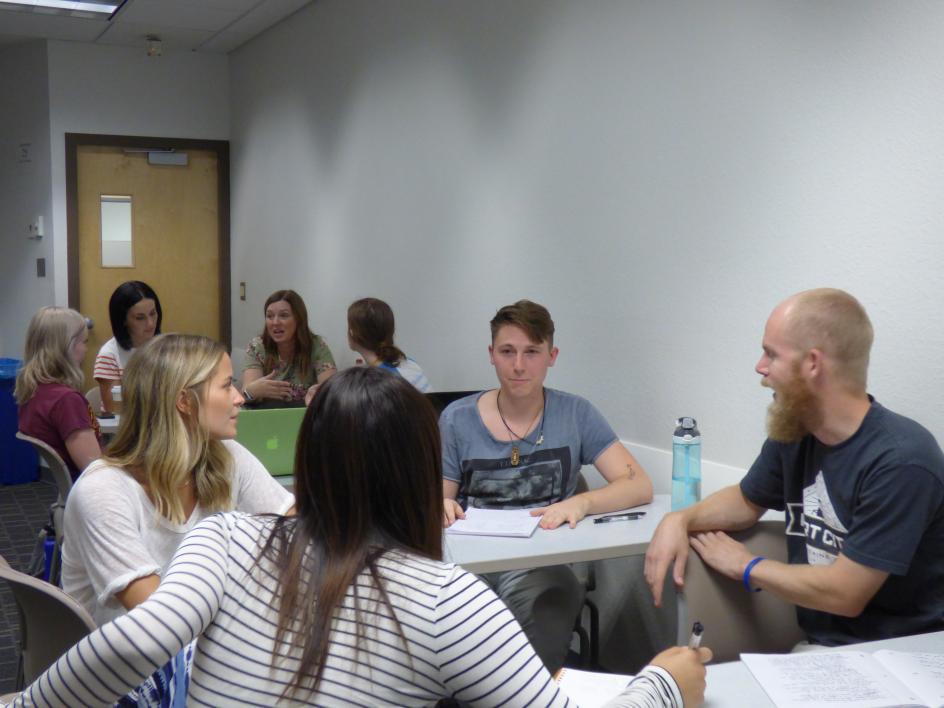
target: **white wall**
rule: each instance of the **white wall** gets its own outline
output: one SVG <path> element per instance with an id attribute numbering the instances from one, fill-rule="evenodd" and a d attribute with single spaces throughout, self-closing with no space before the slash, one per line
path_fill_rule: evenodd
<path id="1" fill-rule="evenodd" d="M 22 358 L 25 331 L 33 311 L 53 301 L 52 258 L 52 242 L 49 237 L 39 240 L 30 240 L 28 226 L 42 215 L 48 232 L 51 214 L 49 121 L 48 113 L 49 99 L 45 78 L 47 62 L 44 43 L 39 41 L 5 48 L 0 54 L 0 188 L 0 281 L 3 295 L 0 299 L 0 356 Z M 47 278 L 37 278 L 36 258 L 46 258 Z M 28 143 L 28 155 L 23 156 L 20 146 Z"/>
<path id="2" fill-rule="evenodd" d="M 274 288 L 295 287 L 307 298 L 314 326 L 346 360 L 344 311 L 351 299 L 370 294 L 389 300 L 398 316 L 400 345 L 424 366 L 440 389 L 483 387 L 495 381 L 487 362 L 488 320 L 499 306 L 524 296 L 548 304 L 557 324 L 561 356 L 548 384 L 585 395 L 602 409 L 624 440 L 666 450 L 676 416 L 695 415 L 704 435 L 704 458 L 736 468 L 748 467 L 762 442 L 764 410 L 769 400 L 753 372 L 765 318 L 779 300 L 797 290 L 824 284 L 848 289 L 864 302 L 877 328 L 870 389 L 882 402 L 944 434 L 944 331 L 940 321 L 944 175 L 944 4 L 924 2 L 598 2 L 474 0 L 465 2 L 321 0 L 232 54 L 234 282 L 249 281 L 249 302 L 234 301 L 234 342 L 244 342 L 262 327 L 262 300 Z"/>
<path id="3" fill-rule="evenodd" d="M 56 259 L 55 290 L 57 302 L 67 302 L 66 244 L 67 232 L 65 178 L 65 132 L 182 138 L 225 139 L 229 137 L 229 108 L 228 56 L 169 51 L 160 57 L 147 57 L 142 43 L 141 48 L 114 47 L 70 42 L 48 41 L 50 124 L 52 163 L 53 226 Z"/>

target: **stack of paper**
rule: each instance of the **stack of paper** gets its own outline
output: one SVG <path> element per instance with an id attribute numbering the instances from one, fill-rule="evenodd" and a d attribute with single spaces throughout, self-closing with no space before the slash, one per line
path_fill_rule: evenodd
<path id="1" fill-rule="evenodd" d="M 741 658 L 778 708 L 809 708 L 821 706 L 831 708 L 884 708 L 894 706 L 926 706 L 933 708 L 944 706 L 944 654 L 918 653 L 882 650 L 871 654 L 855 651 L 820 651 L 783 655 L 741 654 Z"/>
<path id="2" fill-rule="evenodd" d="M 476 535 L 518 537 L 530 537 L 539 523 L 541 516 L 531 516 L 529 509 L 499 510 L 470 508 L 465 511 L 465 519 L 459 519 L 451 526 L 446 529 L 446 533 Z"/>

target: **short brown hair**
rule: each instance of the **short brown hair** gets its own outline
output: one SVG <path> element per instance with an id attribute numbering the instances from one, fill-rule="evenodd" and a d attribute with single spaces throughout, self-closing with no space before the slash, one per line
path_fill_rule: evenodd
<path id="1" fill-rule="evenodd" d="M 546 343 L 552 348 L 555 328 L 549 312 L 545 307 L 537 303 L 524 299 L 511 305 L 507 305 L 498 310 L 490 323 L 493 343 L 500 328 L 506 325 L 513 325 L 522 329 L 533 343 Z"/>
<path id="2" fill-rule="evenodd" d="M 793 302 L 787 318 L 787 332 L 797 348 L 806 351 L 817 347 L 840 364 L 837 373 L 855 390 L 865 390 L 867 382 L 867 372 L 873 336 L 873 328 L 865 309 L 858 300 L 845 291 L 831 288 L 818 288 L 799 293 L 791 298 Z"/>

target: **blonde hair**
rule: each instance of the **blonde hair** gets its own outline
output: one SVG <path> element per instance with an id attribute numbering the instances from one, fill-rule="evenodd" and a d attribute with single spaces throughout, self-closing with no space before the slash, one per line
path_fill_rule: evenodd
<path id="1" fill-rule="evenodd" d="M 870 320 L 864 308 L 856 298 L 842 290 L 830 288 L 818 288 L 799 293 L 792 298 L 793 302 L 787 318 L 787 331 L 797 347 L 805 351 L 815 348 L 820 349 L 838 364 L 837 373 L 852 390 L 864 391 L 867 384 L 867 372 L 874 333 Z"/>
<path id="2" fill-rule="evenodd" d="M 76 339 L 83 334 L 87 326 L 85 318 L 78 311 L 61 307 L 43 307 L 32 317 L 26 334 L 25 363 L 17 376 L 14 393 L 17 404 L 22 405 L 32 398 L 38 386 L 45 383 L 59 383 L 81 391 L 85 376 L 72 359 L 71 350 Z"/>
<path id="3" fill-rule="evenodd" d="M 207 430 L 199 421 L 200 408 L 205 399 L 209 381 L 215 373 L 225 352 L 223 345 L 204 336 L 168 334 L 157 336 L 135 352 L 123 374 L 122 385 L 123 408 L 119 429 L 104 458 L 109 463 L 123 468 L 148 487 L 151 498 L 159 514 L 175 523 L 184 523 L 187 518 L 177 489 L 193 475 L 196 499 L 203 509 L 209 511 L 228 510 L 231 506 L 231 479 L 232 457 L 220 441 L 211 439 Z M 191 411 L 183 414 L 176 405 L 181 394 L 185 395 Z"/>

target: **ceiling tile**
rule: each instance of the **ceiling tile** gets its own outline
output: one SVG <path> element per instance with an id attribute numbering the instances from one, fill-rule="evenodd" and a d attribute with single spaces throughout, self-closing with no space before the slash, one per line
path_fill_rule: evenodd
<path id="1" fill-rule="evenodd" d="M 191 50 L 202 44 L 216 34 L 208 30 L 194 29 L 139 23 L 124 22 L 113 26 L 99 39 L 98 44 L 132 46 L 140 46 L 144 52 L 146 36 L 154 34 L 162 40 L 165 51 L 182 49 Z"/>
<path id="2" fill-rule="evenodd" d="M 186 0 L 134 0 L 125 5 L 114 19 L 118 24 L 131 23 L 150 23 L 176 27 L 217 31 L 221 30 L 239 18 L 246 11 L 239 9 L 228 9 L 215 8 L 201 2 L 190 2 Z"/>
<path id="3" fill-rule="evenodd" d="M 93 42 L 108 26 L 104 19 L 90 19 L 28 12 L 0 11 L 0 31 L 5 35 L 12 35 L 24 37 Z"/>

